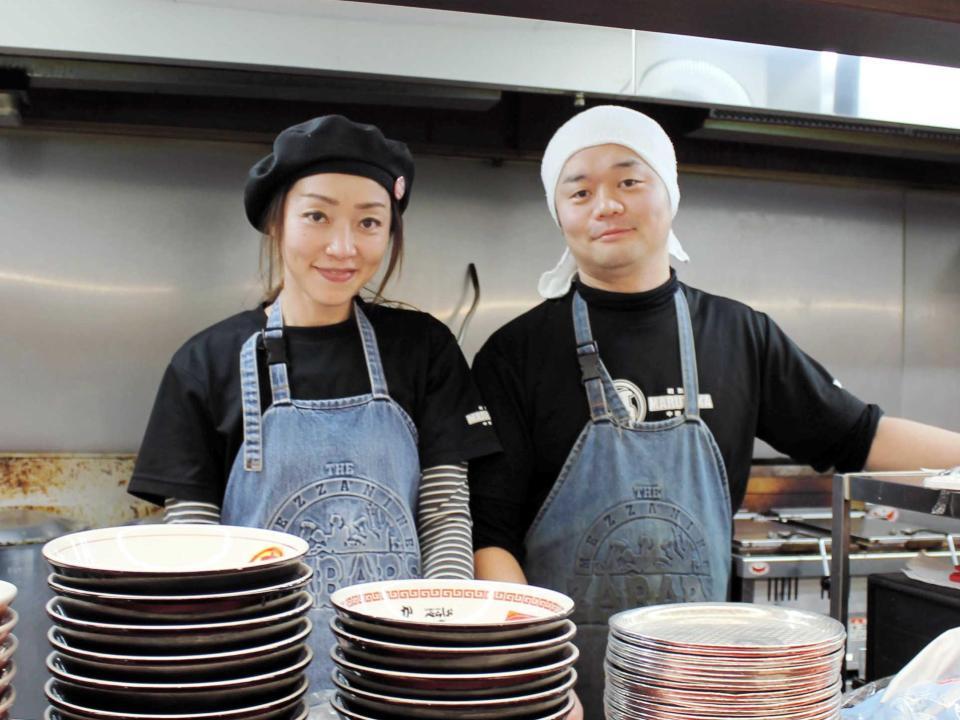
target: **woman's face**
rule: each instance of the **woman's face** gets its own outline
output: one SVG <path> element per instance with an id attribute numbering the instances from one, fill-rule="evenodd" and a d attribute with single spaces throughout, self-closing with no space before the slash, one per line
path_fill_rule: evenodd
<path id="1" fill-rule="evenodd" d="M 355 175 L 324 173 L 302 178 L 291 187 L 285 199 L 280 247 L 284 276 L 284 308 L 292 311 L 294 321 L 300 323 L 313 320 L 338 321 L 349 317 L 352 300 L 377 271 L 389 244 L 391 209 L 388 192 L 373 180 Z"/>

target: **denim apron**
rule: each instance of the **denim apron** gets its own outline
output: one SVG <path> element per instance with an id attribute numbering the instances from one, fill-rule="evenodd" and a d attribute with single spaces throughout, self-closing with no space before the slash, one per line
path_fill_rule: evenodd
<path id="1" fill-rule="evenodd" d="M 525 537 L 527 581 L 569 594 L 576 603 L 573 619 L 579 627 L 576 642 L 580 650 L 578 691 L 588 720 L 603 718 L 604 661 L 609 617 L 620 610 L 652 604 L 726 600 L 730 570 L 731 508 L 724 464 L 714 438 L 699 416 L 696 359 L 688 305 L 681 289 L 675 293 L 685 408 L 675 417 L 659 422 L 633 422 L 601 360 L 590 328 L 587 305 L 577 292 L 573 298 L 573 314 L 578 356 L 591 416 L 568 456 L 556 482 Z"/>
<path id="2" fill-rule="evenodd" d="M 335 642 L 328 624 L 334 613 L 328 598 L 335 590 L 354 583 L 419 577 L 420 551 L 414 519 L 420 476 L 416 426 L 405 412 L 389 395 L 374 331 L 358 303 L 354 308 L 371 385 L 370 394 L 327 400 L 292 400 L 284 346 L 282 317 L 279 300 L 274 304 L 265 329 L 248 338 L 240 354 L 244 439 L 229 476 L 222 513 L 223 524 L 268 528 L 300 536 L 310 545 L 305 560 L 315 572 L 309 589 L 313 596 L 311 645 L 315 654 L 308 673 L 312 692 L 332 688 L 330 649 Z M 261 417 L 256 346 L 265 344 L 273 402 Z"/>

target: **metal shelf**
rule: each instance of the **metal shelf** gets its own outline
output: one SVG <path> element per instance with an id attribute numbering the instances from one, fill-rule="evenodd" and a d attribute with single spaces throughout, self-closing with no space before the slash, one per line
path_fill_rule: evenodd
<path id="1" fill-rule="evenodd" d="M 835 475 L 833 485 L 833 513 L 832 546 L 839 549 L 831 555 L 831 577 L 830 614 L 846 626 L 848 617 L 851 556 L 849 550 L 850 524 L 850 507 L 852 501 L 861 501 L 948 518 L 960 518 L 960 491 L 927 488 L 923 486 L 923 481 L 935 473 L 911 472 L 893 472 L 889 473 L 855 473 Z"/>
<path id="2" fill-rule="evenodd" d="M 824 578 L 823 557 L 818 554 L 798 554 L 792 555 L 782 554 L 733 555 L 734 576 L 739 581 L 755 581 L 779 578 Z M 897 551 L 895 552 L 857 552 L 849 555 L 850 577 L 863 577 L 871 574 L 896 572 L 904 567 L 908 561 L 918 555 L 918 551 Z M 927 552 L 931 557 L 949 557 L 950 553 L 944 550 Z"/>

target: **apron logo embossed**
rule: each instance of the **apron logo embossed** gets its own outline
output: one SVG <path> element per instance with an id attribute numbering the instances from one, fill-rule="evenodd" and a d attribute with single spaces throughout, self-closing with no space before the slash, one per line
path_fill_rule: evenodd
<path id="1" fill-rule="evenodd" d="M 353 462 L 345 461 L 338 462 L 331 462 L 324 465 L 325 477 L 348 477 L 356 475 L 355 465 Z"/>
<path id="2" fill-rule="evenodd" d="M 315 608 L 330 608 L 329 595 L 340 587 L 359 583 L 394 579 L 419 574 L 419 553 L 417 540 L 404 502 L 388 488 L 364 479 L 352 477 L 336 477 L 313 482 L 286 499 L 271 519 L 268 526 L 298 535 L 311 545 L 304 560 L 314 568 L 314 575 L 311 586 Z M 353 465 L 353 463 L 330 463 L 325 468 L 335 465 Z"/>
<path id="3" fill-rule="evenodd" d="M 568 589 L 576 603 L 575 622 L 587 624 L 605 624 L 609 615 L 608 608 L 671 602 L 692 602 L 708 600 L 711 580 L 710 561 L 704 534 L 698 523 L 681 508 L 671 503 L 633 499 L 604 512 L 593 522 L 576 555 L 574 573 Z M 633 492 L 643 491 L 653 495 L 654 486 L 636 486 Z M 643 529 L 642 535 L 636 532 L 638 522 Z"/>
<path id="4" fill-rule="evenodd" d="M 661 486 L 657 485 L 635 485 L 633 488 L 634 499 L 639 500 L 660 500 L 663 496 L 663 490 Z"/>

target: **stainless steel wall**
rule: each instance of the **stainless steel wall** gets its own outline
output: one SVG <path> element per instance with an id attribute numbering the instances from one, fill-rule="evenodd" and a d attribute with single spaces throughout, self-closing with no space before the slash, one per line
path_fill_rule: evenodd
<path id="1" fill-rule="evenodd" d="M 131 451 L 137 448 L 159 378 L 172 352 L 194 332 L 257 301 L 257 236 L 244 222 L 240 199 L 245 170 L 265 149 L 248 145 L 4 131 L 0 136 L 0 313 L 4 342 L 0 351 L 0 451 Z M 768 311 L 805 348 L 857 394 L 897 413 L 960 430 L 955 388 L 960 387 L 960 344 L 953 321 L 960 309 L 960 196 L 687 175 L 680 178 L 683 198 L 675 228 L 694 260 L 679 272 L 690 283 Z M 407 217 L 408 252 L 401 278 L 388 292 L 458 326 L 451 314 L 463 289 L 467 262 L 478 264 L 484 298 L 463 347 L 470 357 L 494 328 L 536 303 L 535 278 L 559 256 L 563 241 L 545 210 L 536 166 L 513 162 L 497 168 L 476 159 L 420 158 L 413 203 Z"/>

